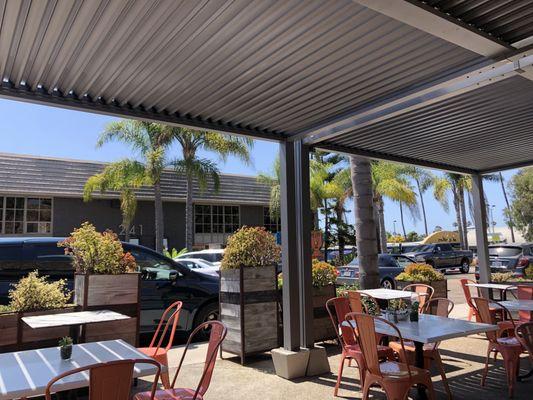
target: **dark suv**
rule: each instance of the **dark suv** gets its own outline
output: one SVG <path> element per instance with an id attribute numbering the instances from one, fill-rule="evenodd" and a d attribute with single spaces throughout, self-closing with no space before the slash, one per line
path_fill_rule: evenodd
<path id="1" fill-rule="evenodd" d="M 193 270 L 148 248 L 123 242 L 124 250 L 130 252 L 136 259 L 142 279 L 141 292 L 141 333 L 150 333 L 154 331 L 164 309 L 176 300 L 184 301 L 180 318 L 178 330 L 190 331 L 201 322 L 218 318 L 219 278 Z M 70 289 L 73 285 L 73 270 L 70 257 L 64 254 L 64 249 L 56 247 L 61 238 L 22 238 L 0 238 L 0 304 L 8 304 L 8 292 L 12 284 L 35 269 L 42 275 L 48 275 L 52 280 L 67 279 Z"/>
<path id="2" fill-rule="evenodd" d="M 491 271 L 493 273 L 508 273 L 510 272 L 517 277 L 524 277 L 526 268 L 533 262 L 533 243 L 512 243 L 508 244 L 497 244 L 488 246 Z M 479 278 L 479 270 L 476 266 L 476 278 Z"/>

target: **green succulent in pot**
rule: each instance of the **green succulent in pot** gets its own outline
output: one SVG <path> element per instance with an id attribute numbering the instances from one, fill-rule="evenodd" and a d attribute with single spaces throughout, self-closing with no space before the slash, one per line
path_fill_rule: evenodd
<path id="1" fill-rule="evenodd" d="M 72 338 L 67 336 L 68 337 L 64 337 L 59 340 L 60 353 L 61 359 L 66 360 L 70 359 L 72 355 L 73 338 L 72 340 Z"/>

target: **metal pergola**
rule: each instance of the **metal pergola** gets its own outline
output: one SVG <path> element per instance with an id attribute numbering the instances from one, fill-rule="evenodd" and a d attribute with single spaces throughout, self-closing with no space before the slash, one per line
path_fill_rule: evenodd
<path id="1" fill-rule="evenodd" d="M 0 2 L 0 69 L 2 76 L 1 97 L 85 111 L 219 131 L 278 141 L 281 149 L 284 298 L 284 346 L 290 350 L 313 346 L 311 288 L 309 198 L 309 151 L 316 148 L 419 165 L 473 176 L 478 251 L 482 281 L 489 278 L 486 219 L 481 174 L 533 164 L 533 0 L 255 0 L 186 0 L 182 1 L 104 0 L 81 1 L 61 0 L 4 0 Z"/>

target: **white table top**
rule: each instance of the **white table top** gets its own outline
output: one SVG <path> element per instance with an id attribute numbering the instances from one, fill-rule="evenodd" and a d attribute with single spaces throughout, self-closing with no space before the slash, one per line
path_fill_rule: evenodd
<path id="1" fill-rule="evenodd" d="M 52 314 L 33 316 L 23 317 L 22 320 L 33 329 L 64 326 L 80 325 L 90 323 L 128 319 L 131 317 L 109 310 L 100 310 L 96 311 L 86 311 L 67 313 Z"/>
<path id="2" fill-rule="evenodd" d="M 409 291 L 404 291 L 391 289 L 379 288 L 377 289 L 358 290 L 358 292 L 371 296 L 377 299 L 383 300 L 404 299 L 411 299 L 414 295 L 416 298 L 416 293 Z"/>
<path id="3" fill-rule="evenodd" d="M 533 313 L 533 300 L 514 300 L 510 301 L 503 301 L 497 302 L 507 308 L 508 310 L 513 311 L 532 311 Z"/>
<path id="4" fill-rule="evenodd" d="M 410 340 L 423 343 L 433 343 L 438 341 L 467 336 L 473 334 L 491 331 L 495 331 L 499 328 L 495 325 L 471 322 L 463 320 L 448 318 L 425 314 L 419 314 L 419 322 L 401 321 L 395 324 L 401 333 L 404 340 Z M 376 332 L 382 334 L 394 336 L 398 334 L 388 325 L 380 321 L 376 321 Z"/>
<path id="5" fill-rule="evenodd" d="M 517 288 L 513 285 L 507 284 L 487 283 L 469 283 L 465 286 L 480 288 L 492 289 L 505 290 L 513 290 Z"/>
<path id="6" fill-rule="evenodd" d="M 47 384 L 52 378 L 64 372 L 80 367 L 96 363 L 124 359 L 145 359 L 149 358 L 127 343 L 121 340 L 96 342 L 74 345 L 71 360 L 64 360 L 60 359 L 60 352 L 58 347 L 0 354 L 0 400 L 5 400 L 39 395 L 43 395 Z M 66 378 L 54 385 L 54 389 L 59 391 L 79 388 L 88 386 L 89 379 L 87 373 L 79 373 Z M 133 376 L 138 377 L 153 375 L 156 371 L 155 366 L 147 364 L 136 364 Z"/>

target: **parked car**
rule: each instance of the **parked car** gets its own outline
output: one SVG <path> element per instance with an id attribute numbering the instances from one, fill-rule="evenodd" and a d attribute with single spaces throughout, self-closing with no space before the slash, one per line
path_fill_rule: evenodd
<path id="1" fill-rule="evenodd" d="M 416 247 L 410 252 L 403 254 L 412 258 L 417 262 L 423 262 L 434 267 L 436 269 L 443 273 L 450 269 L 458 269 L 463 273 L 468 273 L 473 257 L 472 251 L 468 250 L 455 250 L 450 243 L 438 243 L 434 244 L 424 244 Z"/>
<path id="2" fill-rule="evenodd" d="M 497 244 L 488 246 L 491 271 L 493 273 L 506 273 L 510 272 L 517 277 L 524 277 L 526 268 L 533 262 L 533 243 L 512 243 L 508 244 Z M 476 278 L 479 279 L 479 271 L 477 266 L 476 269 Z"/>
<path id="3" fill-rule="evenodd" d="M 404 255 L 396 254 L 379 254 L 378 259 L 378 263 L 380 279 L 380 285 L 385 288 L 394 289 L 395 287 L 395 283 L 394 278 L 403 271 L 406 265 L 416 262 L 415 260 Z M 337 280 L 337 284 L 353 285 L 359 281 L 359 262 L 357 256 L 348 264 L 338 268 L 339 274 Z"/>
<path id="4" fill-rule="evenodd" d="M 199 273 L 207 274 L 218 277 L 219 275 L 220 267 L 215 264 L 208 261 L 202 259 L 188 258 L 179 258 L 177 257 L 173 259 L 179 264 L 183 265 L 188 268 L 194 270 Z"/>
<path id="5" fill-rule="evenodd" d="M 153 333 L 164 309 L 176 300 L 183 300 L 183 308 L 180 317 L 178 329 L 188 332 L 204 321 L 218 318 L 219 277 L 201 273 L 145 247 L 128 243 L 123 243 L 124 250 L 130 252 L 136 259 L 141 276 L 141 310 L 140 333 Z M 70 256 L 64 255 L 64 250 L 56 245 L 62 238 L 18 238 L 0 238 L 0 305 L 9 303 L 8 292 L 11 285 L 30 272 L 37 269 L 41 275 L 48 275 L 52 280 L 67 279 L 69 289 L 73 288 L 73 270 Z"/>
<path id="6" fill-rule="evenodd" d="M 214 264 L 215 266 L 220 267 L 224 252 L 224 249 L 207 249 L 203 250 L 185 253 L 177 257 L 177 259 L 182 259 L 186 258 L 193 259 L 200 259 L 208 261 Z"/>

